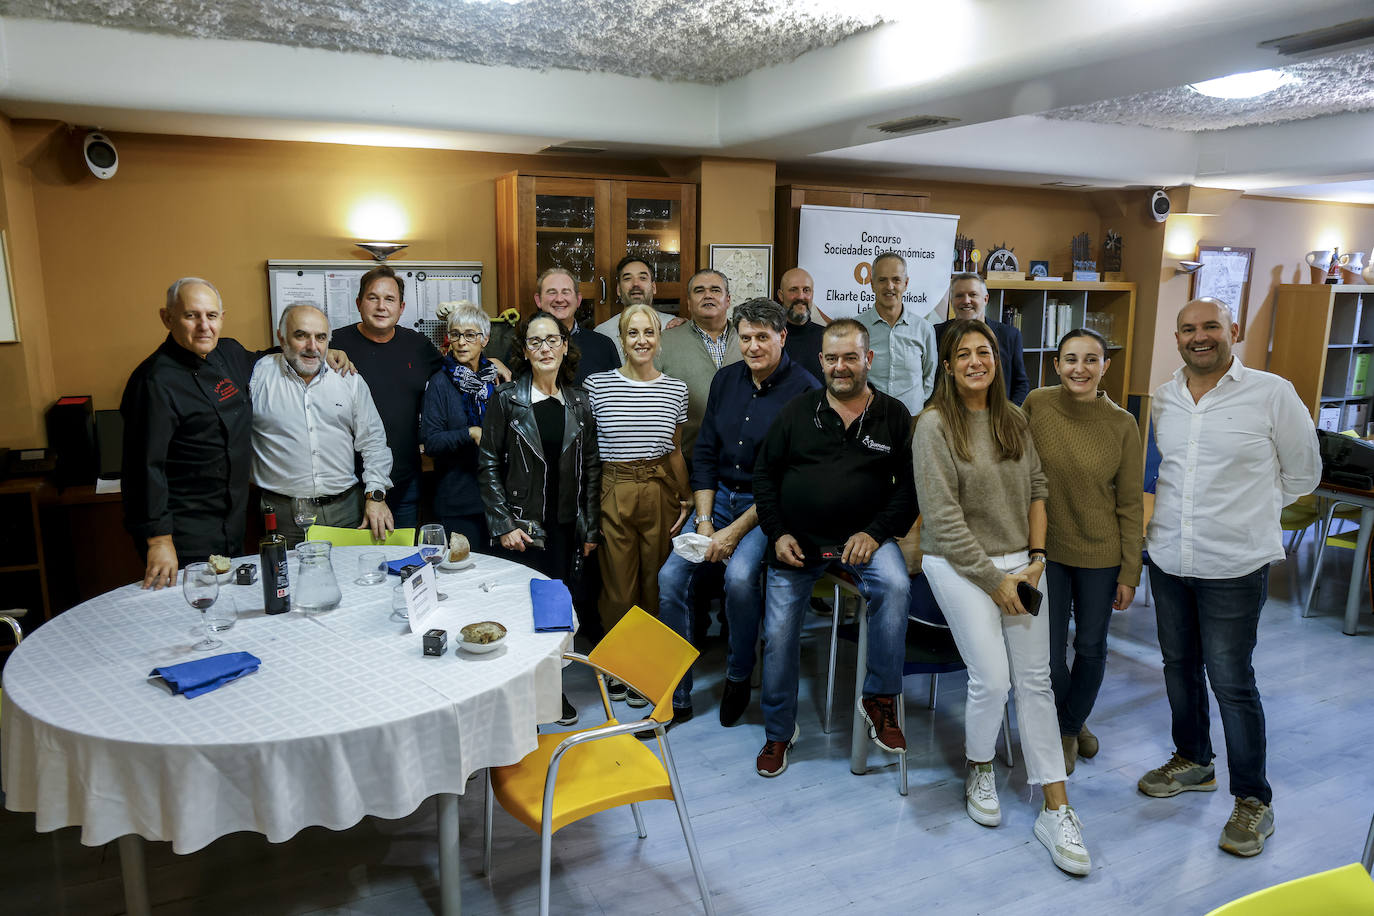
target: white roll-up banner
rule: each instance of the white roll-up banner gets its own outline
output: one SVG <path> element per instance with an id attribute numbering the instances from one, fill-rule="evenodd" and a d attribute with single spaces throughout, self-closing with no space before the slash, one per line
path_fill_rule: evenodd
<path id="1" fill-rule="evenodd" d="M 805 205 L 801 206 L 797 264 L 813 276 L 813 304 L 830 318 L 851 317 L 874 307 L 875 298 L 870 282 L 873 257 L 886 252 L 895 252 L 905 259 L 910 283 L 904 297 L 905 306 L 934 323 L 945 319 L 944 313 L 934 314 L 949 287 L 958 215 Z"/>

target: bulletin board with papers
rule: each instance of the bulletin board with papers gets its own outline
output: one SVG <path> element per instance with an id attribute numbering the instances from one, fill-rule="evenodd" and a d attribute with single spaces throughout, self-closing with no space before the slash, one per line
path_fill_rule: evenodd
<path id="1" fill-rule="evenodd" d="M 267 269 L 271 310 L 269 331 L 275 342 L 275 330 L 282 310 L 294 303 L 310 303 L 322 308 L 329 317 L 332 329 L 358 322 L 356 303 L 360 278 L 378 263 L 353 260 L 267 260 Z M 438 347 L 442 347 L 444 328 L 437 315 L 439 304 L 446 302 L 468 300 L 481 306 L 483 264 L 479 261 L 389 261 L 388 265 L 405 281 L 405 309 L 398 324 L 427 335 Z"/>

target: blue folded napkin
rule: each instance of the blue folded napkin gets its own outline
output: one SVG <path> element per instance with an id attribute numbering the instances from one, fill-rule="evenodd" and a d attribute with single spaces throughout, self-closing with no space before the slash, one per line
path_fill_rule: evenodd
<path id="1" fill-rule="evenodd" d="M 536 632 L 573 631 L 573 606 L 569 590 L 563 581 L 556 579 L 550 580 L 530 579 L 530 590 L 533 612 L 534 628 Z"/>
<path id="2" fill-rule="evenodd" d="M 413 555 L 402 559 L 389 561 L 387 565 L 390 573 L 399 576 L 405 566 L 415 565 L 416 566 L 423 566 L 425 561 L 421 554 L 417 552 Z"/>
<path id="3" fill-rule="evenodd" d="M 149 677 L 160 677 L 169 685 L 173 692 L 191 698 L 207 693 L 258 669 L 262 661 L 249 652 L 235 652 L 217 655 L 184 663 L 156 668 L 150 673 Z"/>

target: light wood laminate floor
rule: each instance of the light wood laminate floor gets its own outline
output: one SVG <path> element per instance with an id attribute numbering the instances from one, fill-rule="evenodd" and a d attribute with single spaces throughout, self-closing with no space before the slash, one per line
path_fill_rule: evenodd
<path id="1" fill-rule="evenodd" d="M 1102 742 L 1098 757 L 1080 762 L 1068 786 L 1094 860 L 1092 874 L 1076 880 L 1058 871 L 1031 832 L 1039 798 L 1027 791 L 1023 767 L 996 765 L 1005 821 L 993 830 L 974 824 L 964 813 L 962 786 L 963 674 L 941 676 L 939 709 L 926 710 L 927 677 L 907 678 L 910 796 L 898 796 L 895 759 L 873 752 L 867 776 L 850 775 L 847 763 L 854 647 L 842 645 L 836 723 L 828 737 L 820 729 L 827 627 L 820 617 L 803 642 L 801 736 L 786 773 L 772 780 L 757 776 L 752 765 L 763 739 L 757 695 L 740 725 L 724 730 L 716 720 L 724 649 L 714 641 L 698 664 L 694 719 L 670 736 L 717 908 L 720 914 L 823 914 L 935 910 L 946 913 L 1200 913 L 1257 888 L 1358 860 L 1374 808 L 1374 716 L 1367 690 L 1374 661 L 1374 619 L 1363 613 L 1358 637 L 1339 632 L 1351 553 L 1337 550 L 1326 560 L 1319 616 L 1301 620 L 1295 595 L 1311 573 L 1311 544 L 1273 570 L 1255 663 L 1268 721 L 1268 775 L 1274 787 L 1277 829 L 1260 858 L 1242 861 L 1217 849 L 1217 835 L 1230 812 L 1220 723 L 1212 706 L 1220 791 L 1159 800 L 1137 793 L 1137 777 L 1169 757 L 1168 715 L 1152 609 L 1138 603 L 1112 620 L 1107 677 L 1090 723 Z M 175 856 L 167 843 L 148 845 L 149 886 L 157 914 L 426 914 L 438 911 L 434 802 L 399 821 L 367 819 L 347 832 L 312 828 L 281 845 L 247 833 L 227 837 L 190 856 Z M 639 840 L 628 810 L 605 813 L 566 828 L 554 838 L 553 903 L 557 914 L 700 913 L 696 888 L 671 802 L 644 805 L 649 837 Z M 0 883 L 6 914 L 115 914 L 123 910 L 117 851 L 80 846 L 76 828 L 36 835 L 33 815 L 0 812 Z M 538 897 L 538 838 L 497 809 L 494 875 L 481 877 L 481 778 L 461 802 L 464 913 L 533 913 Z M 586 724 L 601 721 L 590 678 L 577 674 L 566 685 Z"/>

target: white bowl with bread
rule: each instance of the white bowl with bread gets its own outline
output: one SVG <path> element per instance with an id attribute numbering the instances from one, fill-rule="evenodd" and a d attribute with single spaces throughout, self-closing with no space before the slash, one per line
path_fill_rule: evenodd
<path id="1" fill-rule="evenodd" d="M 448 553 L 439 564 L 439 568 L 446 571 L 459 571 L 471 568 L 476 564 L 471 555 L 471 547 L 467 538 L 459 533 L 450 533 Z"/>

